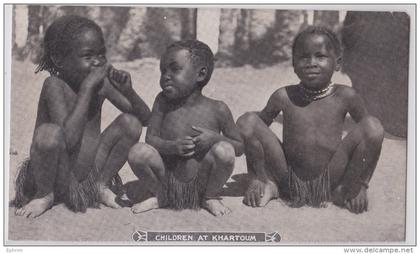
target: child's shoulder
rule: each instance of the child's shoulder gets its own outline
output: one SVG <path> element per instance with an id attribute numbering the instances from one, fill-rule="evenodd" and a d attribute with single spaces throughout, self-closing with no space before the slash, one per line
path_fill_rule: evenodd
<path id="1" fill-rule="evenodd" d="M 293 93 L 299 89 L 299 85 L 295 84 L 291 84 L 293 85 L 287 85 L 279 88 L 273 92 L 272 97 L 273 97 L 280 100 L 289 99 L 289 94 L 292 93 Z"/>
<path id="2" fill-rule="evenodd" d="M 350 99 L 355 97 L 359 95 L 358 94 L 357 91 L 353 88 L 345 85 L 339 84 L 334 84 L 335 93 L 339 96 L 343 97 L 343 99 L 346 98 Z"/>
<path id="3" fill-rule="evenodd" d="M 56 76 L 50 76 L 45 79 L 44 84 L 48 83 L 49 84 L 55 84 L 66 85 L 66 82 L 60 78 Z"/>
<path id="4" fill-rule="evenodd" d="M 42 97 L 49 96 L 53 96 L 53 97 L 58 95 L 64 93 L 66 87 L 68 86 L 66 82 L 59 78 L 54 76 L 50 76 L 45 79 L 42 88 L 41 95 Z"/>
<path id="5" fill-rule="evenodd" d="M 214 99 L 204 96 L 203 97 L 202 103 L 206 106 L 210 107 L 219 112 L 225 112 L 229 110 L 229 108 L 227 104 L 223 101 Z"/>
<path id="6" fill-rule="evenodd" d="M 67 86 L 66 82 L 59 78 L 55 76 L 49 76 L 44 80 L 43 87 L 45 89 L 56 88 L 60 87 Z"/>

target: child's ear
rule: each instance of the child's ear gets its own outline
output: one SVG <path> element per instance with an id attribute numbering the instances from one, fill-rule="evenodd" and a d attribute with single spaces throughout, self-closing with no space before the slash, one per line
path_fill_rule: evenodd
<path id="1" fill-rule="evenodd" d="M 60 56 L 56 55 L 54 55 L 50 57 L 51 60 L 56 67 L 61 68 L 62 68 L 63 64 L 63 60 L 64 58 Z"/>
<path id="2" fill-rule="evenodd" d="M 336 64 L 335 71 L 340 71 L 340 70 L 342 66 L 342 57 L 341 55 L 337 57 L 336 60 Z"/>
<path id="3" fill-rule="evenodd" d="M 197 80 L 199 82 L 201 82 L 205 80 L 207 76 L 208 72 L 208 69 L 206 67 L 202 67 L 199 71 L 198 73 Z"/>

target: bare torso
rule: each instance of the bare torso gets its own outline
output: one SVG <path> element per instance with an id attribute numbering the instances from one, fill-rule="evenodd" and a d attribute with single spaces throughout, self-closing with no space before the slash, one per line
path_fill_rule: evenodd
<path id="1" fill-rule="evenodd" d="M 69 150 L 69 165 L 70 167 L 79 179 L 83 179 L 89 170 L 93 165 L 100 136 L 101 130 L 101 108 L 104 101 L 104 96 L 98 96 L 92 100 L 89 109 L 88 118 L 84 128 L 82 138 L 78 144 L 74 148 Z M 53 109 L 48 108 L 46 95 L 42 92 L 39 100 L 37 116 L 35 129 L 41 125 L 47 123 L 54 123 L 50 117 L 48 112 Z M 77 95 L 65 82 L 54 82 L 58 85 L 61 86 L 64 96 L 66 107 L 70 113 L 72 108 L 73 109 L 77 101 Z"/>
<path id="2" fill-rule="evenodd" d="M 162 139 L 171 140 L 181 139 L 187 136 L 193 137 L 199 134 L 199 133 L 191 128 L 195 126 L 209 129 L 218 133 L 221 132 L 219 117 L 217 107 L 217 102 L 209 98 L 200 95 L 200 98 L 191 105 L 183 105 L 175 107 L 170 104 L 166 104 L 160 130 L 160 135 Z M 207 151 L 201 153 L 197 153 L 191 157 L 169 156 L 162 156 L 166 164 L 167 169 L 172 170 L 175 175 L 179 180 L 188 181 L 196 176 L 201 164 L 203 157 Z"/>
<path id="3" fill-rule="evenodd" d="M 288 165 L 292 167 L 296 174 L 304 180 L 312 179 L 318 176 L 324 171 L 342 139 L 342 132 L 345 117 L 348 111 L 341 90 L 346 89 L 342 86 L 335 85 L 334 90 L 330 95 L 319 100 L 308 103 L 300 100 L 297 91 L 296 86 L 291 86 L 286 89 L 287 93 L 287 99 L 283 110 L 284 122 L 283 136 L 284 150 L 287 159 Z"/>
<path id="4" fill-rule="evenodd" d="M 212 100 L 203 96 L 193 105 L 186 105 L 176 108 L 172 108 L 168 106 L 168 110 L 166 111 L 162 120 L 161 131 L 161 138 L 169 140 L 173 140 L 187 136 L 194 136 L 199 134 L 191 128 L 194 126 L 203 127 L 212 130 L 216 132 L 220 132 L 220 128 L 217 113 L 215 107 L 215 101 Z"/>

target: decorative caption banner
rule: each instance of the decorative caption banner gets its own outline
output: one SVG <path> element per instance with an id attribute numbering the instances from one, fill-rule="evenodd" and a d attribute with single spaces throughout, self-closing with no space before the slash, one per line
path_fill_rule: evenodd
<path id="1" fill-rule="evenodd" d="M 135 242 L 235 242 L 239 243 L 268 242 L 273 243 L 280 242 L 281 238 L 278 232 L 267 233 L 229 232 L 155 232 L 137 231 L 133 233 L 132 237 Z"/>

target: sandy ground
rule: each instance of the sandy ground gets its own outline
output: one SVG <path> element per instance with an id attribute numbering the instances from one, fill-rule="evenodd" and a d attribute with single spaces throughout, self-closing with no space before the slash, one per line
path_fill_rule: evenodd
<path id="1" fill-rule="evenodd" d="M 204 210 L 196 211 L 186 210 L 178 212 L 167 210 L 157 210 L 137 215 L 132 214 L 129 208 L 115 209 L 104 207 L 97 209 L 90 209 L 85 213 L 74 214 L 62 204 L 55 206 L 37 219 L 27 219 L 15 216 L 13 206 L 8 209 L 8 243 L 13 244 L 66 243 L 71 242 L 106 244 L 134 244 L 131 237 L 136 230 L 151 231 L 183 231 L 278 232 L 282 238 L 281 243 L 321 243 L 325 244 L 346 243 L 400 242 L 405 240 L 405 190 L 406 162 L 406 140 L 387 135 L 384 141 L 382 153 L 369 188 L 369 212 L 361 215 L 355 215 L 332 205 L 323 209 L 305 207 L 297 209 L 289 208 L 280 200 L 275 200 L 263 208 L 252 208 L 242 205 L 242 197 L 246 183 L 246 167 L 244 155 L 237 159 L 233 175 L 224 188 L 222 195 L 224 203 L 233 211 L 229 215 L 219 218 L 214 217 Z M 203 92 L 208 96 L 225 101 L 230 107 L 235 118 L 246 111 L 261 109 L 272 92 L 279 86 L 296 82 L 293 70 L 284 64 L 271 67 L 259 69 L 247 67 L 224 69 L 216 69 L 210 82 Z M 37 102 L 42 84 L 47 74 L 34 74 L 35 65 L 25 62 L 14 62 L 12 71 L 11 122 L 9 184 L 9 197 L 11 201 L 14 197 L 14 183 L 17 165 L 28 155 L 36 115 Z M 154 98 L 159 91 L 158 81 L 159 77 L 158 62 L 153 58 L 140 61 L 116 64 L 116 68 L 124 68 L 131 73 L 135 88 L 148 104 L 152 105 Z M 106 127 L 120 112 L 105 103 L 102 128 Z M 124 182 L 131 186 L 139 186 L 127 163 L 120 172 Z M 349 79 L 339 73 L 334 79 L 349 85 Z M 274 124 L 273 128 L 281 137 L 281 124 Z M 347 128 L 351 128 L 352 123 L 348 122 Z"/>

